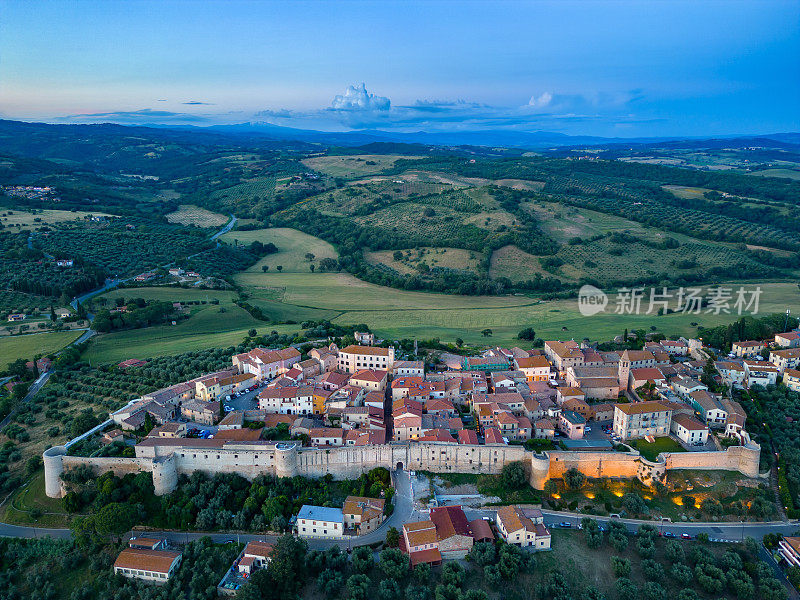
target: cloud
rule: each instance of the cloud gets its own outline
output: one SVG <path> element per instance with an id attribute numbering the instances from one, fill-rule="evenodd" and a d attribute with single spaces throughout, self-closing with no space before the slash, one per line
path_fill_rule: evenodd
<path id="1" fill-rule="evenodd" d="M 364 82 L 357 86 L 349 86 L 343 95 L 336 95 L 332 101 L 330 109 L 337 111 L 389 111 L 391 107 L 391 103 L 389 98 L 375 95 L 368 92 Z"/>
<path id="2" fill-rule="evenodd" d="M 542 108 L 546 107 L 551 103 L 553 99 L 553 95 L 549 92 L 543 92 L 538 98 L 534 96 L 531 97 L 528 104 L 529 106 L 537 108 Z"/>
<path id="3" fill-rule="evenodd" d="M 96 113 L 89 113 L 68 115 L 59 120 L 72 122 L 95 123 L 103 121 L 130 124 L 155 123 L 171 123 L 206 122 L 210 119 L 205 116 L 146 108 L 134 111 L 116 111 Z"/>
<path id="4" fill-rule="evenodd" d="M 200 101 L 186 101 L 188 102 L 184 102 L 181 104 L 188 105 L 206 105 L 210 106 L 215 104 L 213 103 L 206 102 Z"/>

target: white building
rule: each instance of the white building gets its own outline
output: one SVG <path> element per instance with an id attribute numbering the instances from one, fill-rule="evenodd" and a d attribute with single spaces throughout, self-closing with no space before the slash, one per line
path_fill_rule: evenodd
<path id="1" fill-rule="evenodd" d="M 780 346 L 782 348 L 793 348 L 800 347 L 800 331 L 796 330 L 784 333 L 776 334 L 774 340 L 776 345 Z"/>
<path id="2" fill-rule="evenodd" d="M 778 367 L 769 362 L 765 361 L 745 360 L 743 363 L 745 370 L 745 387 L 749 388 L 754 385 L 767 386 L 776 384 L 778 375 Z"/>
<path id="3" fill-rule="evenodd" d="M 314 537 L 341 538 L 344 534 L 344 518 L 342 509 L 329 507 L 321 507 L 309 505 L 302 506 L 298 515 L 296 528 L 297 532 L 300 537 Z"/>
<path id="4" fill-rule="evenodd" d="M 615 404 L 613 427 L 613 432 L 623 440 L 642 438 L 649 435 L 656 436 L 667 436 L 671 429 L 672 410 L 656 401 L 648 401 L 639 403 L 621 404 Z"/>
<path id="5" fill-rule="evenodd" d="M 262 348 L 256 348 L 247 353 L 235 355 L 232 359 L 233 366 L 241 373 L 252 373 L 260 381 L 273 378 L 280 374 L 287 372 L 294 364 L 300 361 L 301 353 L 295 348 L 290 347 L 278 350 L 269 350 Z"/>
<path id="6" fill-rule="evenodd" d="M 181 563 L 181 553 L 167 550 L 155 550 L 131 547 L 123 549 L 114 564 L 114 572 L 129 578 L 140 579 L 146 581 L 163 583 L 170 579 Z"/>
<path id="7" fill-rule="evenodd" d="M 394 347 L 387 348 L 359 345 L 351 345 L 339 350 L 338 359 L 338 368 L 348 373 L 355 373 L 364 369 L 377 370 L 381 370 L 391 372 L 394 364 Z"/>
<path id="8" fill-rule="evenodd" d="M 678 414 L 673 416 L 672 420 L 671 429 L 674 434 L 687 445 L 696 445 L 705 444 L 708 438 L 709 431 L 708 426 L 693 418 L 685 414 Z"/>
<path id="9" fill-rule="evenodd" d="M 783 377 L 783 381 L 784 385 L 791 390 L 796 392 L 800 392 L 800 370 L 792 369 L 787 369 L 784 373 Z"/>
<path id="10" fill-rule="evenodd" d="M 792 369 L 796 369 L 800 364 L 800 348 L 791 348 L 787 349 L 770 351 L 769 362 L 776 366 L 781 375 L 787 368 Z"/>
<path id="11" fill-rule="evenodd" d="M 393 371 L 393 375 L 395 378 L 409 376 L 424 377 L 424 361 L 398 361 L 394 363 Z"/>

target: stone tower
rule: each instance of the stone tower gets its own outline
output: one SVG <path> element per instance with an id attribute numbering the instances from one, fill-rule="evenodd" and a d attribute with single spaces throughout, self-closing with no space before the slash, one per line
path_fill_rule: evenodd
<path id="1" fill-rule="evenodd" d="M 281 477 L 293 477 L 299 474 L 297 462 L 298 451 L 295 443 L 286 442 L 276 444 L 275 451 L 275 462 L 276 476 Z"/>
<path id="2" fill-rule="evenodd" d="M 63 457 L 67 454 L 67 450 L 65 446 L 54 446 L 44 451 L 43 456 L 43 460 L 45 483 L 45 491 L 47 496 L 53 498 L 61 497 L 63 492 L 62 483 L 60 477 L 64 470 L 63 461 Z"/>
<path id="3" fill-rule="evenodd" d="M 152 472 L 155 495 L 159 496 L 171 493 L 177 488 L 178 481 L 178 477 L 174 454 L 154 460 L 152 464 Z"/>

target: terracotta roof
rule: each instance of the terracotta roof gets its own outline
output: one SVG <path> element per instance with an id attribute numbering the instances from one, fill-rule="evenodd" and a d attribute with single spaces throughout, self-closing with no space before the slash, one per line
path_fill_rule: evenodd
<path id="1" fill-rule="evenodd" d="M 476 519 L 469 522 L 469 526 L 472 533 L 472 537 L 477 541 L 495 539 L 489 522 L 483 519 Z"/>
<path id="2" fill-rule="evenodd" d="M 343 513 L 361 516 L 362 520 L 369 520 L 380 516 L 383 512 L 385 503 L 385 499 L 377 499 L 365 497 L 350 496 L 345 499 L 343 507 Z"/>
<path id="3" fill-rule="evenodd" d="M 424 550 L 410 553 L 410 559 L 412 566 L 415 566 L 422 563 L 439 563 L 443 560 L 441 554 L 438 548 Z"/>
<path id="4" fill-rule="evenodd" d="M 407 523 L 403 527 L 405 535 L 408 539 L 410 546 L 413 547 L 420 545 L 437 543 L 438 541 L 435 525 L 431 520 Z"/>
<path id="5" fill-rule="evenodd" d="M 486 428 L 485 433 L 484 431 L 485 444 L 505 444 L 501 432 L 496 428 Z"/>
<path id="6" fill-rule="evenodd" d="M 387 371 L 379 370 L 360 370 L 352 376 L 350 380 L 363 381 L 369 381 L 378 383 L 386 379 L 387 375 Z"/>
<path id="7" fill-rule="evenodd" d="M 350 345 L 338 351 L 341 353 L 381 356 L 388 356 L 388 349 L 380 347 L 356 345 Z"/>
<path id="8" fill-rule="evenodd" d="M 121 568 L 155 572 L 162 573 L 168 573 L 172 565 L 181 555 L 179 552 L 160 550 L 156 550 L 129 548 L 124 548 L 114 563 L 114 568 Z"/>
<path id="9" fill-rule="evenodd" d="M 787 368 L 784 373 L 784 377 L 800 378 L 800 370 Z"/>
<path id="10" fill-rule="evenodd" d="M 263 429 L 238 428 L 240 429 L 233 429 L 219 430 L 215 435 L 215 439 L 234 441 L 254 441 L 259 440 Z"/>
<path id="11" fill-rule="evenodd" d="M 516 364 L 519 369 L 530 368 L 548 368 L 551 366 L 546 357 L 539 355 L 537 356 L 531 356 L 523 358 L 516 358 L 515 360 Z"/>
<path id="12" fill-rule="evenodd" d="M 549 419 L 542 419 L 537 421 L 536 421 L 534 425 L 536 429 L 545 430 L 551 429 L 555 429 L 553 422 Z"/>
<path id="13" fill-rule="evenodd" d="M 525 515 L 523 511 L 518 507 L 514 506 L 503 506 L 498 508 L 496 512 L 497 518 L 502 524 L 504 528 L 508 533 L 512 533 L 524 529 L 528 531 L 535 531 L 535 525 L 533 521 Z"/>
<path id="14" fill-rule="evenodd" d="M 458 433 L 458 442 L 462 444 L 472 444 L 476 445 L 479 443 L 477 435 L 475 431 L 471 429 L 461 429 Z"/>
<path id="15" fill-rule="evenodd" d="M 633 368 L 630 372 L 634 379 L 638 381 L 663 380 L 664 376 L 661 370 L 657 368 L 652 367 L 650 368 Z"/>
<path id="16" fill-rule="evenodd" d="M 269 557 L 275 547 L 272 544 L 259 541 L 249 541 L 244 550 L 244 555 L 251 555 L 261 557 Z"/>
<path id="17" fill-rule="evenodd" d="M 673 421 L 688 430 L 706 430 L 708 429 L 706 425 L 693 418 L 685 414 L 681 413 L 673 416 Z"/>
<path id="18" fill-rule="evenodd" d="M 615 408 L 628 415 L 639 414 L 654 412 L 662 412 L 670 410 L 662 404 L 656 401 L 646 401 L 646 402 L 623 404 L 615 404 Z"/>
<path id="19" fill-rule="evenodd" d="M 340 428 L 331 428 L 323 427 L 321 428 L 315 428 L 311 429 L 310 436 L 312 438 L 343 438 L 344 430 Z"/>
<path id="20" fill-rule="evenodd" d="M 467 518 L 461 506 L 446 506 L 440 507 L 430 508 L 430 520 L 435 524 L 437 534 L 439 541 L 445 540 L 455 535 L 470 536 L 471 534 Z"/>
<path id="21" fill-rule="evenodd" d="M 446 442 L 456 442 L 456 441 L 449 432 L 443 429 L 438 428 L 427 431 L 424 436 L 417 439 L 421 442 L 425 441 Z"/>

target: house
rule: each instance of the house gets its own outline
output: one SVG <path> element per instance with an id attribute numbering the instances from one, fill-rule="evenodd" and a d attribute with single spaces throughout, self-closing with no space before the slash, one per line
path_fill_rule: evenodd
<path id="1" fill-rule="evenodd" d="M 327 372 L 320 378 L 319 383 L 323 389 L 335 391 L 347 385 L 350 377 L 350 375 L 334 371 Z"/>
<path id="2" fill-rule="evenodd" d="M 250 575 L 257 569 L 262 568 L 266 568 L 269 562 L 274 546 L 268 543 L 259 541 L 251 541 L 247 543 L 238 566 L 238 572 Z"/>
<path id="3" fill-rule="evenodd" d="M 394 363 L 393 372 L 393 378 L 412 376 L 423 378 L 424 376 L 424 361 L 398 361 Z"/>
<path id="4" fill-rule="evenodd" d="M 614 411 L 614 404 L 608 403 L 602 403 L 591 406 L 594 411 L 594 420 L 599 421 L 605 421 L 613 419 Z"/>
<path id="5" fill-rule="evenodd" d="M 796 567 L 800 566 L 800 537 L 793 537 L 787 536 L 780 540 L 778 544 L 778 551 L 782 559 L 786 562 L 789 567 Z"/>
<path id="6" fill-rule="evenodd" d="M 559 428 L 570 440 L 583 439 L 586 419 L 577 413 L 569 410 L 562 410 L 562 411 L 559 417 Z"/>
<path id="7" fill-rule="evenodd" d="M 321 373 L 321 364 L 316 360 L 312 358 L 306 359 L 308 360 L 298 362 L 293 368 L 301 369 L 302 375 L 302 379 L 309 379 L 318 375 Z"/>
<path id="8" fill-rule="evenodd" d="M 157 431 L 158 437 L 165 438 L 182 438 L 186 437 L 187 431 L 187 427 L 186 423 L 172 422 L 168 422 L 160 426 Z"/>
<path id="9" fill-rule="evenodd" d="M 685 414 L 677 414 L 673 416 L 671 424 L 671 431 L 682 441 L 688 445 L 701 445 L 707 442 L 709 430 L 708 426 L 694 418 Z"/>
<path id="10" fill-rule="evenodd" d="M 297 534 L 301 537 L 341 538 L 344 534 L 344 518 L 342 509 L 329 507 L 322 507 L 310 505 L 303 505 L 299 511 L 296 523 L 296 528 Z"/>
<path id="11" fill-rule="evenodd" d="M 182 268 L 174 267 L 176 268 L 170 268 L 168 271 L 169 275 L 176 277 L 182 276 L 185 272 Z"/>
<path id="12" fill-rule="evenodd" d="M 525 376 L 527 381 L 548 381 L 555 378 L 555 371 L 551 371 L 551 364 L 545 356 L 540 355 L 536 356 L 531 356 L 516 358 L 514 360 L 515 368 L 522 372 Z"/>
<path id="13" fill-rule="evenodd" d="M 342 446 L 344 443 L 344 430 L 340 428 L 319 427 L 321 428 L 312 428 L 309 435 L 312 445 L 319 446 Z"/>
<path id="14" fill-rule="evenodd" d="M 56 262 L 56 266 L 59 267 L 73 267 L 74 264 L 74 260 L 70 259 L 57 259 Z"/>
<path id="15" fill-rule="evenodd" d="M 345 527 L 354 531 L 356 535 L 362 535 L 378 528 L 383 521 L 384 515 L 385 500 L 363 497 L 349 496 L 344 500 L 343 512 Z"/>
<path id="16" fill-rule="evenodd" d="M 667 436 L 671 430 L 672 410 L 657 401 L 649 401 L 631 404 L 616 404 L 613 425 L 613 432 L 624 441 L 629 439 L 642 438 L 648 436 Z"/>
<path id="17" fill-rule="evenodd" d="M 386 399 L 383 392 L 374 391 L 370 391 L 365 395 L 363 399 L 363 403 L 365 407 L 369 407 L 376 408 L 383 411 L 385 404 Z"/>
<path id="18" fill-rule="evenodd" d="M 373 333 L 369 332 L 362 332 L 354 331 L 354 337 L 355 341 L 359 344 L 367 346 L 373 346 L 375 343 L 375 337 Z"/>
<path id="19" fill-rule="evenodd" d="M 117 368 L 123 370 L 132 367 L 137 367 L 146 365 L 146 361 L 138 359 L 128 359 L 117 364 Z"/>
<path id="20" fill-rule="evenodd" d="M 796 392 L 800 392 L 800 370 L 794 369 L 786 369 L 783 375 L 783 381 L 784 385 L 791 390 Z"/>
<path id="21" fill-rule="evenodd" d="M 458 433 L 458 443 L 460 444 L 479 445 L 477 434 L 474 429 L 461 429 Z"/>
<path id="22" fill-rule="evenodd" d="M 287 372 L 296 363 L 300 361 L 301 353 L 293 346 L 278 350 L 268 350 L 264 348 L 255 348 L 249 352 L 232 356 L 233 367 L 240 373 L 252 373 L 259 382 L 273 378 L 280 374 Z"/>
<path id="23" fill-rule="evenodd" d="M 409 555 L 410 560 L 412 567 L 422 563 L 437 565 L 442 562 L 442 557 L 438 547 L 438 540 L 435 524 L 430 520 L 414 522 L 404 524 L 402 534 L 400 547 L 402 551 Z"/>
<path id="24" fill-rule="evenodd" d="M 564 402 L 561 406 L 562 411 L 570 411 L 578 414 L 585 420 L 593 419 L 595 414 L 594 408 L 581 398 L 570 398 Z"/>
<path id="25" fill-rule="evenodd" d="M 676 394 L 689 401 L 691 393 L 702 390 L 708 390 L 707 386 L 696 380 L 688 377 L 680 376 L 671 381 L 672 387 Z"/>
<path id="26" fill-rule="evenodd" d="M 745 369 L 743 365 L 738 362 L 726 361 L 716 361 L 714 364 L 722 379 L 722 381 L 725 385 L 736 388 L 741 388 L 744 386 L 745 376 Z"/>
<path id="27" fill-rule="evenodd" d="M 218 401 L 208 402 L 203 402 L 191 400 L 181 404 L 180 411 L 181 416 L 191 421 L 206 425 L 214 425 L 220 416 L 220 404 Z"/>
<path id="28" fill-rule="evenodd" d="M 800 347 L 800 330 L 796 330 L 775 335 L 774 340 L 776 345 L 782 348 L 795 348 Z"/>
<path id="29" fill-rule="evenodd" d="M 128 547 L 136 549 L 157 550 L 166 548 L 166 540 L 156 538 L 140 537 L 133 537 L 129 540 Z"/>
<path id="30" fill-rule="evenodd" d="M 550 419 L 542 419 L 537 421 L 533 424 L 534 432 L 534 438 L 539 439 L 553 439 L 555 436 L 555 426 Z"/>
<path id="31" fill-rule="evenodd" d="M 745 430 L 745 426 L 747 415 L 742 406 L 737 402 L 731 399 L 723 399 L 722 403 L 727 415 L 725 426 L 725 435 L 728 437 L 734 437 L 739 439 L 742 443 L 746 443 L 750 439 Z"/>
<path id="32" fill-rule="evenodd" d="M 445 506 L 430 508 L 430 521 L 434 523 L 438 542 L 438 549 L 443 559 L 460 559 L 465 557 L 472 548 L 474 541 L 468 520 L 461 506 Z"/>
<path id="33" fill-rule="evenodd" d="M 556 341 L 545 341 L 544 346 L 544 354 L 552 363 L 561 377 L 565 376 L 566 370 L 570 367 L 583 366 L 585 358 L 578 344 L 573 341 L 564 342 Z"/>
<path id="34" fill-rule="evenodd" d="M 539 550 L 548 550 L 551 546 L 551 536 L 549 530 L 545 527 L 542 510 L 517 506 L 504 506 L 497 509 L 495 521 L 497 529 L 501 536 L 507 543 L 524 547 L 529 547 Z"/>
<path id="35" fill-rule="evenodd" d="M 9 314 L 7 318 L 8 322 L 18 322 L 22 321 L 26 319 L 26 315 L 22 313 L 16 313 L 14 314 Z"/>
<path id="36" fill-rule="evenodd" d="M 352 429 L 347 431 L 345 438 L 345 445 L 350 446 L 379 445 L 384 445 L 386 442 L 386 429 L 370 429 L 366 430 L 362 429 Z"/>
<path id="37" fill-rule="evenodd" d="M 758 341 L 741 341 L 732 343 L 732 353 L 739 358 L 749 358 L 757 356 L 760 356 L 761 352 L 765 347 L 765 343 Z"/>
<path id="38" fill-rule="evenodd" d="M 374 370 L 364 369 L 358 371 L 350 377 L 349 384 L 376 391 L 382 391 L 386 389 L 388 375 L 388 371 L 382 370 Z"/>
<path id="39" fill-rule="evenodd" d="M 635 390 L 649 383 L 659 386 L 666 383 L 666 378 L 661 370 L 656 367 L 647 367 L 643 368 L 636 368 L 630 369 L 628 383 L 628 389 Z"/>
<path id="40" fill-rule="evenodd" d="M 665 340 L 661 340 L 660 345 L 669 355 L 674 356 L 686 356 L 688 353 L 688 344 L 682 341 Z"/>
<path id="41" fill-rule="evenodd" d="M 749 389 L 752 385 L 759 385 L 764 387 L 776 384 L 779 372 L 779 368 L 770 362 L 753 360 L 744 360 L 743 363 L 745 371 L 745 387 Z"/>
<path id="42" fill-rule="evenodd" d="M 499 429 L 495 428 L 487 428 L 484 432 L 484 445 L 506 445 L 506 442 L 501 433 Z"/>
<path id="43" fill-rule="evenodd" d="M 778 368 L 778 372 L 782 375 L 787 368 L 796 369 L 800 364 L 800 347 L 780 350 L 774 350 L 770 352 L 769 358 L 769 362 L 773 364 Z"/>
<path id="44" fill-rule="evenodd" d="M 114 573 L 127 577 L 146 581 L 163 583 L 169 580 L 180 565 L 182 556 L 180 552 L 165 550 L 155 550 L 129 547 L 122 550 L 114 564 Z"/>
<path id="45" fill-rule="evenodd" d="M 350 345 L 340 350 L 338 356 L 338 368 L 348 373 L 356 373 L 364 369 L 375 370 L 381 370 L 387 373 L 393 369 L 395 352 L 393 347 L 386 348 L 361 345 Z"/>
<path id="46" fill-rule="evenodd" d="M 691 393 L 688 400 L 702 421 L 713 427 L 724 427 L 727 417 L 727 412 L 724 408 L 721 401 L 717 396 L 712 394 L 707 390 L 698 390 Z"/>
<path id="47" fill-rule="evenodd" d="M 556 390 L 557 394 L 556 398 L 559 405 L 563 404 L 569 399 L 574 399 L 585 400 L 586 396 L 585 392 L 581 388 L 568 386 L 563 387 L 558 387 Z"/>

